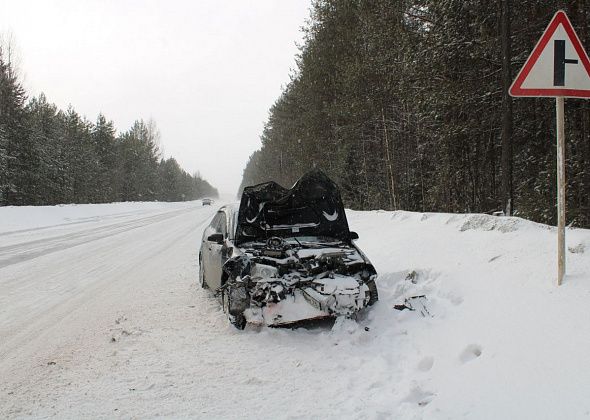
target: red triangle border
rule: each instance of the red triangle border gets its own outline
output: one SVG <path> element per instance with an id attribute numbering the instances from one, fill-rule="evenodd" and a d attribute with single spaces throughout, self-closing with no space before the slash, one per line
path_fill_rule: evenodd
<path id="1" fill-rule="evenodd" d="M 508 91 L 510 95 L 516 97 L 526 96 L 533 97 L 567 97 L 590 98 L 590 90 L 552 88 L 540 89 L 536 88 L 532 89 L 522 88 L 524 81 L 537 61 L 539 57 L 544 50 L 551 37 L 559 25 L 562 24 L 579 57 L 590 77 L 590 61 L 569 19 L 563 10 L 559 10 L 554 16 L 516 78 Z"/>

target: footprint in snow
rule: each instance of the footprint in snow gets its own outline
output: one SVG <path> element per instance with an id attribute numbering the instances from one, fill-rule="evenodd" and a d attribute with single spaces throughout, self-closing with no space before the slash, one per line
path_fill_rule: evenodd
<path id="1" fill-rule="evenodd" d="M 403 401 L 415 404 L 422 407 L 428 405 L 434 398 L 436 394 L 432 392 L 426 391 L 418 387 L 414 387 Z"/>
<path id="2" fill-rule="evenodd" d="M 482 354 L 482 347 L 476 344 L 471 344 L 466 347 L 460 355 L 459 358 L 462 363 L 466 363 L 480 357 Z"/>
<path id="3" fill-rule="evenodd" d="M 241 383 L 248 385 L 261 385 L 267 382 L 262 379 L 255 377 L 250 377 L 246 379 Z"/>
<path id="4" fill-rule="evenodd" d="M 421 371 L 426 372 L 431 370 L 433 366 L 434 362 L 434 358 L 432 357 L 425 357 L 418 363 L 417 368 Z"/>

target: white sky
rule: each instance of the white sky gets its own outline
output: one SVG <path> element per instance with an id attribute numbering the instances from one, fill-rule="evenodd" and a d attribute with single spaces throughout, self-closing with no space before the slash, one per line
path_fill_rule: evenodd
<path id="1" fill-rule="evenodd" d="M 290 69 L 295 67 L 296 44 L 302 41 L 301 28 L 308 16 L 310 0 L 196 0 L 154 1 L 88 0 L 36 1 L 0 0 L 0 33 L 11 32 L 15 39 L 25 86 L 32 96 L 44 91 L 49 100 L 64 110 L 69 104 L 93 122 L 100 111 L 114 121 L 118 131 L 127 130 L 137 118 L 154 118 L 161 133 L 161 146 L 167 156 L 174 156 L 188 173 L 198 171 L 222 192 L 235 194 L 248 156 L 261 145 L 259 139 L 270 108 L 289 79 Z"/>

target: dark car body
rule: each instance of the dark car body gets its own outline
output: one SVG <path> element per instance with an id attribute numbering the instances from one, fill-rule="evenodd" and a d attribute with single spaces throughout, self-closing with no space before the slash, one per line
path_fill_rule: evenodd
<path id="1" fill-rule="evenodd" d="M 209 198 L 203 198 L 202 200 L 202 204 L 203 206 L 207 205 L 211 205 L 213 202 L 213 200 Z"/>
<path id="2" fill-rule="evenodd" d="M 352 241 L 359 236 L 350 231 L 337 185 L 319 170 L 305 174 L 290 190 L 272 182 L 245 188 L 239 206 L 229 205 L 220 209 L 204 232 L 199 256 L 201 285 L 216 292 L 233 324 L 242 329 L 248 323 L 276 326 L 290 325 L 306 320 L 354 315 L 379 300 L 375 283 L 376 271 L 368 259 Z"/>

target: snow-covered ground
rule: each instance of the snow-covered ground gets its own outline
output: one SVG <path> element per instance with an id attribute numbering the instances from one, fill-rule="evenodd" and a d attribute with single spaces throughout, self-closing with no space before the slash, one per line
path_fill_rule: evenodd
<path id="1" fill-rule="evenodd" d="M 555 287 L 556 230 L 519 219 L 474 215 L 426 214 L 402 212 L 348 212 L 350 227 L 361 235 L 358 244 L 372 260 L 380 274 L 378 285 L 381 299 L 360 321 L 340 320 L 331 328 L 284 330 L 269 329 L 238 331 L 229 325 L 213 295 L 197 288 L 197 254 L 201 233 L 217 208 L 194 203 L 135 203 L 0 209 L 0 418 L 44 417 L 75 418 L 231 418 L 488 419 L 576 419 L 590 416 L 590 230 L 568 230 L 568 275 L 562 287 Z M 427 294 L 432 318 L 393 309 L 405 296 Z"/>

